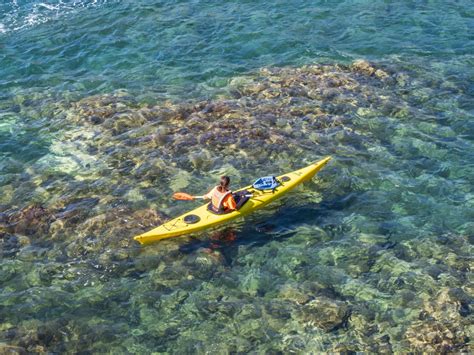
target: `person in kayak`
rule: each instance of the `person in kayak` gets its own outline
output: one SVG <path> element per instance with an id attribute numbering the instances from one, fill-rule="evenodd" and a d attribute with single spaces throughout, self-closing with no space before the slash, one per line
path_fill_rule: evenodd
<path id="1" fill-rule="evenodd" d="M 227 176 L 221 176 L 219 185 L 214 187 L 208 194 L 204 195 L 204 198 L 212 201 L 209 205 L 209 210 L 215 213 L 220 214 L 230 212 L 237 209 L 237 204 L 232 193 L 229 188 L 230 182 L 230 178 Z"/>

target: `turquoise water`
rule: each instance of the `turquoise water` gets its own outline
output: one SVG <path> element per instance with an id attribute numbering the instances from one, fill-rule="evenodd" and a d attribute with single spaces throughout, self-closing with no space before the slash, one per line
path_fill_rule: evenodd
<path id="1" fill-rule="evenodd" d="M 378 1 L 311 2 L 99 1 L 16 1 L 0 3 L 0 350 L 37 352 L 184 353 L 366 351 L 378 352 L 415 351 L 472 351 L 472 249 L 474 230 L 473 10 L 470 2 L 417 1 L 396 4 Z M 248 183 L 258 176 L 294 170 L 329 154 L 334 160 L 311 182 L 265 210 L 221 228 L 140 248 L 131 237 L 197 205 L 170 200 L 173 191 L 205 192 L 223 172 L 231 176 L 234 188 Z"/>

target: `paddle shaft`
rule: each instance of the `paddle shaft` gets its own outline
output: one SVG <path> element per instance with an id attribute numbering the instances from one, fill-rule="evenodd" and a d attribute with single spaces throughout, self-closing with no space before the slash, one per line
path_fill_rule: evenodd
<path id="1" fill-rule="evenodd" d="M 193 196 L 194 199 L 205 199 L 205 196 Z M 254 195 L 250 194 L 246 194 L 246 195 L 241 196 L 243 197 L 251 197 Z"/>

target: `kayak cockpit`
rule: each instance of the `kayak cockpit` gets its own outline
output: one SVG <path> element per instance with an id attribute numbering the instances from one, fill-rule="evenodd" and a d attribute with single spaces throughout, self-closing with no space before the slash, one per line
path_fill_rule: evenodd
<path id="1" fill-rule="evenodd" d="M 249 191 L 245 190 L 240 190 L 242 191 L 237 191 L 232 194 L 235 200 L 236 204 L 236 209 L 237 211 L 250 199 L 251 195 Z M 211 201 L 207 206 L 207 210 L 213 214 L 217 215 L 221 215 L 230 213 L 234 211 L 236 210 L 223 210 L 225 211 L 219 213 L 214 210 Z"/>

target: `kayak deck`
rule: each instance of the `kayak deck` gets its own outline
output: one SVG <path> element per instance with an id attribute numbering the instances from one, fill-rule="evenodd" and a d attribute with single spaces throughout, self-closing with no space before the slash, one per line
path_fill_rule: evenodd
<path id="1" fill-rule="evenodd" d="M 328 157 L 306 167 L 277 177 L 281 184 L 273 190 L 267 191 L 260 191 L 248 186 L 234 192 L 246 190 L 253 194 L 246 203 L 238 210 L 223 214 L 216 214 L 209 211 L 207 207 L 208 203 L 171 220 L 150 231 L 134 237 L 135 240 L 142 244 L 147 244 L 168 238 L 175 237 L 204 230 L 229 221 L 245 215 L 263 207 L 274 200 L 282 196 L 300 184 L 310 179 L 330 161 L 331 157 Z"/>

